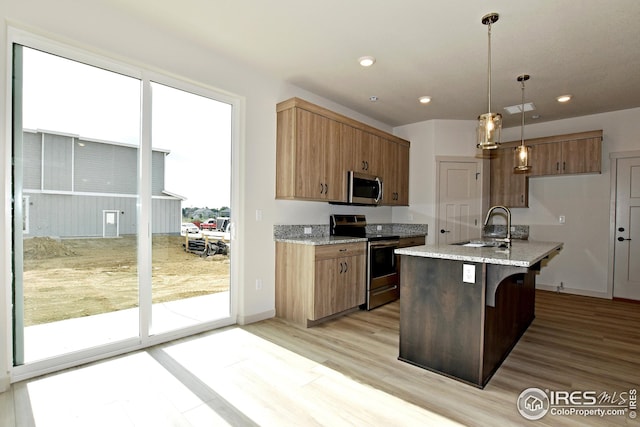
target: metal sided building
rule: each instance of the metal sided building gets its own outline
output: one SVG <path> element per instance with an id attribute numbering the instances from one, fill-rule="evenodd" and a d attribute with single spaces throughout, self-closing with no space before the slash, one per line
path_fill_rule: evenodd
<path id="1" fill-rule="evenodd" d="M 76 237 L 113 237 L 136 233 L 137 171 L 138 146 L 92 139 L 57 132 L 24 130 L 23 135 L 23 208 L 25 236 Z M 152 232 L 161 234 L 180 233 L 182 197 L 164 191 L 165 157 L 170 152 L 166 150 L 154 149 L 152 153 Z"/>

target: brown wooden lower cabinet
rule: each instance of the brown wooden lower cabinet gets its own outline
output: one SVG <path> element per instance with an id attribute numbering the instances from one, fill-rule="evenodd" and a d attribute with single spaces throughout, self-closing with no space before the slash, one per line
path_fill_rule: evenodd
<path id="1" fill-rule="evenodd" d="M 483 388 L 533 320 L 535 299 L 535 272 L 531 269 L 461 261 L 410 256 L 402 256 L 400 326 L 400 350 L 399 359 L 479 387 Z M 463 264 L 475 265 L 475 283 L 466 283 L 462 281 Z"/>
<path id="2" fill-rule="evenodd" d="M 357 308 L 365 302 L 366 283 L 365 264 L 366 243 L 333 244 L 329 245 L 311 245 L 282 242 L 276 242 L 276 315 L 294 323 L 307 327 Z"/>

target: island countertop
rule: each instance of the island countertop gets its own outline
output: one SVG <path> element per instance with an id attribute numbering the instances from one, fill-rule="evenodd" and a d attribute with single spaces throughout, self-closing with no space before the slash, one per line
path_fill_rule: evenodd
<path id="1" fill-rule="evenodd" d="M 530 240 L 513 240 L 511 248 L 483 247 L 466 247 L 461 245 L 449 244 L 432 244 L 396 249 L 395 253 L 401 255 L 444 259 L 522 267 L 530 267 L 546 257 L 553 252 L 562 248 L 563 243 L 559 242 L 532 241 Z"/>

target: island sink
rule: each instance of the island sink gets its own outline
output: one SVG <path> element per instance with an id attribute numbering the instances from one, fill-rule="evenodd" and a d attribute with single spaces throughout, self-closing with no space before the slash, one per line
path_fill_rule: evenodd
<path id="1" fill-rule="evenodd" d="M 468 247 L 492 247 L 507 248 L 508 244 L 504 241 L 486 240 L 470 240 L 454 243 L 452 245 Z"/>

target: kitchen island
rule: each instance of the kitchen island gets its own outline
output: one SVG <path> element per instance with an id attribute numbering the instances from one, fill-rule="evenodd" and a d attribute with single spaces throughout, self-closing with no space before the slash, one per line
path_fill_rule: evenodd
<path id="1" fill-rule="evenodd" d="M 563 247 L 561 242 L 514 241 L 511 247 L 482 246 L 483 242 L 469 245 L 427 245 L 398 249 L 395 253 L 401 256 L 400 346 L 399 359 L 415 365 L 462 381 L 483 388 L 533 320 L 535 313 L 535 275 L 540 269 L 542 260 L 551 256 Z"/>

